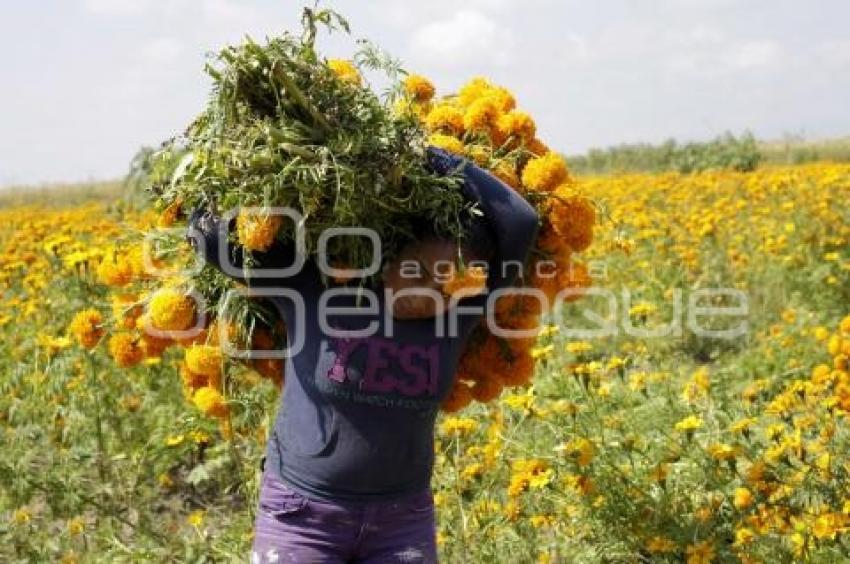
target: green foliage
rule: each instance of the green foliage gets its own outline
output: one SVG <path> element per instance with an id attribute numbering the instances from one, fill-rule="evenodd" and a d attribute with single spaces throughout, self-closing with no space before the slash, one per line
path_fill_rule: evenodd
<path id="1" fill-rule="evenodd" d="M 707 170 L 725 170 L 748 171 L 755 170 L 763 158 L 755 138 L 749 133 L 737 137 L 729 133 L 708 142 L 692 142 L 683 144 L 671 139 L 659 145 L 645 144 L 624 144 L 606 149 L 593 149 L 583 156 L 575 156 L 568 159 L 573 170 L 578 173 L 597 173 L 678 171 L 684 173 L 692 173 Z"/>
<path id="2" fill-rule="evenodd" d="M 157 186 L 164 204 L 180 200 L 186 210 L 203 205 L 221 212 L 239 206 L 279 206 L 297 209 L 304 217 L 307 253 L 316 252 L 318 237 L 330 227 L 363 227 L 372 229 L 380 236 L 384 259 L 413 237 L 414 217 L 432 223 L 439 234 L 458 238 L 460 217 L 467 211 L 460 189 L 460 179 L 454 176 L 440 177 L 427 170 L 425 161 L 426 135 L 414 116 L 396 114 L 391 108 L 398 90 L 394 88 L 383 99 L 366 86 L 337 76 L 314 46 L 318 28 L 348 31 L 348 23 L 334 11 L 304 11 L 304 31 L 299 38 L 287 32 L 260 45 L 247 37 L 242 44 L 224 47 L 206 68 L 214 83 L 208 106 L 189 128 L 182 142 L 188 151 L 175 170 L 170 182 Z M 368 239 L 332 238 L 328 249 L 331 260 L 352 267 L 367 267 L 373 255 Z M 361 67 L 382 70 L 396 81 L 403 72 L 392 58 L 364 41 L 354 59 Z M 291 236 L 287 228 L 281 236 Z"/>

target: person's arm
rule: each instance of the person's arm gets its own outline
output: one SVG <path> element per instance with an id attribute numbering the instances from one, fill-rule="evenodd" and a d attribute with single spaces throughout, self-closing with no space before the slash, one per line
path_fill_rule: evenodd
<path id="1" fill-rule="evenodd" d="M 264 270 L 289 268 L 299 263 L 295 242 L 284 243 L 277 239 L 267 251 L 250 253 L 255 261 L 251 267 L 244 267 L 246 250 L 241 246 L 232 242 L 230 234 L 234 231 L 235 218 L 231 219 L 227 224 L 213 212 L 197 207 L 189 217 L 189 230 L 187 236 L 191 246 L 206 262 L 234 280 L 247 285 L 272 287 L 285 285 L 289 286 L 303 271 L 303 263 L 298 272 L 284 278 L 280 276 L 263 276 L 259 274 Z M 221 263 L 229 258 L 230 265 L 228 269 Z"/>
<path id="2" fill-rule="evenodd" d="M 539 217 L 535 209 L 516 191 L 488 172 L 467 160 L 451 154 L 441 149 L 430 147 L 428 151 L 428 158 L 431 168 L 440 173 L 447 174 L 454 170 L 462 170 L 465 180 L 463 188 L 465 194 L 468 198 L 477 203 L 482 212 L 489 238 L 494 242 L 493 254 L 489 261 L 487 286 L 491 291 L 513 284 L 522 270 L 529 253 L 536 239 L 539 226 Z"/>

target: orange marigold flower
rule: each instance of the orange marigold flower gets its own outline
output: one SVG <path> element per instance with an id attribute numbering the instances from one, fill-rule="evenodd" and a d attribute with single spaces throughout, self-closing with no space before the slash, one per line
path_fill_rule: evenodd
<path id="1" fill-rule="evenodd" d="M 579 252 L 584 250 L 591 244 L 593 237 L 593 229 L 596 219 L 596 209 L 590 200 L 578 195 L 566 195 L 567 187 L 560 187 L 556 189 L 556 198 L 552 198 L 551 208 L 548 217 L 553 229 L 562 237 L 564 242 L 575 251 Z"/>
<path id="2" fill-rule="evenodd" d="M 404 81 L 404 88 L 406 93 L 418 102 L 426 102 L 432 99 L 436 90 L 432 82 L 423 76 L 415 74 L 409 74 Z"/>
<path id="3" fill-rule="evenodd" d="M 499 107 L 495 99 L 488 96 L 479 99 L 470 104 L 463 116 L 463 125 L 466 131 L 487 130 L 496 126 L 501 115 Z"/>
<path id="4" fill-rule="evenodd" d="M 220 377 L 221 371 L 221 367 L 223 359 L 221 350 L 218 346 L 202 345 L 195 344 L 187 349 L 185 355 L 186 364 L 189 370 L 196 374 L 200 374 L 212 379 Z"/>
<path id="5" fill-rule="evenodd" d="M 250 251 L 266 251 L 272 245 L 279 230 L 283 222 L 282 217 L 275 215 L 260 214 L 241 209 L 237 217 L 237 236 L 240 243 L 243 247 Z"/>
<path id="6" fill-rule="evenodd" d="M 568 180 L 569 175 L 565 160 L 557 153 L 552 152 L 539 157 L 531 159 L 526 165 L 522 173 L 522 181 L 524 186 L 532 190 L 541 191 L 551 191 L 561 184 Z"/>
<path id="7" fill-rule="evenodd" d="M 91 349 L 95 347 L 105 332 L 103 325 L 103 317 L 101 313 L 94 309 L 86 309 L 77 313 L 74 317 L 69 326 L 69 332 L 77 339 L 81 346 L 87 349 Z"/>
<path id="8" fill-rule="evenodd" d="M 463 86 L 458 93 L 458 100 L 462 106 L 468 106 L 492 89 L 492 86 L 489 81 L 481 77 L 476 77 Z"/>
<path id="9" fill-rule="evenodd" d="M 427 115 L 425 119 L 425 125 L 430 131 L 437 132 L 442 132 L 451 135 L 459 136 L 463 134 L 464 130 L 464 114 L 456 107 L 449 104 L 440 104 L 433 108 Z"/>
<path id="10" fill-rule="evenodd" d="M 140 345 L 140 341 L 138 337 L 128 332 L 121 332 L 113 335 L 110 339 L 108 345 L 109 353 L 119 367 L 130 367 L 136 365 L 144 359 L 144 351 Z"/>
<path id="11" fill-rule="evenodd" d="M 527 113 L 519 111 L 510 111 L 499 118 L 497 126 L 500 133 L 506 137 L 513 136 L 523 141 L 528 142 L 532 141 L 535 137 L 536 133 L 536 124 L 531 116 Z"/>
<path id="12" fill-rule="evenodd" d="M 125 286 L 132 281 L 133 275 L 133 269 L 132 264 L 119 255 L 114 249 L 103 257 L 97 268 L 97 276 L 100 282 L 108 286 L 119 287 Z"/>

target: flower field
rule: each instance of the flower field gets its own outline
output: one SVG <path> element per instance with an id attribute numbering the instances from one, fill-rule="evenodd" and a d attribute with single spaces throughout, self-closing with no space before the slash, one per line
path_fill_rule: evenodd
<path id="1" fill-rule="evenodd" d="M 660 173 L 577 178 L 577 188 L 599 207 L 594 243 L 583 255 L 595 288 L 582 300 L 550 313 L 532 353 L 536 373 L 531 387 L 506 389 L 498 400 L 441 415 L 437 433 L 437 464 L 434 477 L 441 551 L 445 562 L 837 562 L 850 560 L 850 228 L 850 166 L 816 163 L 792 167 L 765 167 L 753 172 Z M 0 560 L 5 561 L 243 561 L 250 545 L 260 461 L 279 398 L 273 371 L 261 365 L 235 367 L 221 395 L 186 396 L 187 377 L 212 371 L 206 350 L 193 355 L 154 339 L 134 339 L 101 329 L 102 323 L 134 330 L 145 318 L 107 284 L 143 271 L 141 251 L 118 269 L 108 260 L 117 239 L 163 220 L 122 200 L 0 208 L 0 425 Z M 180 305 L 163 294 L 160 314 L 180 317 Z M 724 308 L 719 315 L 706 315 L 708 307 Z"/>

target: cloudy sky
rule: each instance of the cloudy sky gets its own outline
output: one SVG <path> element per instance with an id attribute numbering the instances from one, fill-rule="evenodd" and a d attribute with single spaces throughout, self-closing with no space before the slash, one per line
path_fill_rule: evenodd
<path id="1" fill-rule="evenodd" d="M 568 153 L 625 142 L 708 138 L 728 130 L 738 133 L 748 129 L 762 137 L 777 138 L 789 133 L 813 138 L 850 135 L 850 3 L 845 0 L 469 0 L 462 1 L 337 0 L 331 4 L 349 18 L 356 37 L 368 37 L 404 61 L 407 69 L 429 75 L 445 93 L 474 75 L 485 75 L 515 91 L 521 106 L 537 117 L 541 135 L 550 145 Z M 258 38 L 297 26 L 302 0 L 35 0 L 0 4 L 0 46 L 3 57 L 3 78 L 0 90 L 0 185 L 112 178 L 123 174 L 132 155 L 142 144 L 153 144 L 180 131 L 203 105 L 209 85 L 202 71 L 205 54 L 247 33 Z M 330 55 L 350 53 L 351 43 L 339 38 L 321 43 Z"/>

